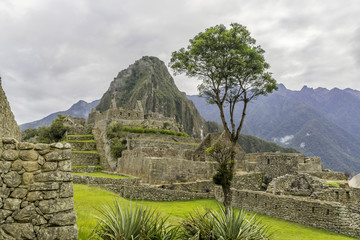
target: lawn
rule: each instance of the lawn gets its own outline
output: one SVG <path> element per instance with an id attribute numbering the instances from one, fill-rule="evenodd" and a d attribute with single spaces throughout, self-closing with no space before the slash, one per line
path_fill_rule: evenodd
<path id="1" fill-rule="evenodd" d="M 122 179 L 129 178 L 133 178 L 130 176 L 126 176 L 116 175 L 108 174 L 100 172 L 83 173 L 77 173 L 73 172 L 72 174 L 74 175 L 87 176 L 96 177 L 105 178 Z"/>
<path id="2" fill-rule="evenodd" d="M 110 192 L 98 188 L 86 186 L 84 185 L 74 184 L 74 194 L 75 208 L 78 219 L 77 224 L 79 228 L 79 239 L 89 239 L 89 234 L 91 234 L 92 230 L 96 225 L 96 221 L 94 216 L 97 212 L 96 209 L 103 204 L 111 204 L 114 198 L 117 198 L 125 204 L 129 204 L 129 200 L 120 197 Z M 309 227 L 294 223 L 273 218 L 267 216 L 257 215 L 262 217 L 264 223 L 268 224 L 275 231 L 274 236 L 274 240 L 346 240 L 355 239 L 327 231 Z M 154 208 L 166 215 L 169 215 L 169 219 L 172 223 L 176 223 L 179 221 L 189 213 L 200 207 L 209 208 L 217 208 L 217 201 L 213 199 L 208 199 L 206 200 L 178 201 L 168 202 L 140 201 L 133 201 L 133 202 Z"/>

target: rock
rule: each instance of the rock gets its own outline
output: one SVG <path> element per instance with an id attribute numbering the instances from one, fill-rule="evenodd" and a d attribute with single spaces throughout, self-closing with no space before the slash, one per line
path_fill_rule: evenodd
<path id="1" fill-rule="evenodd" d="M 72 180 L 72 176 L 71 172 L 48 172 L 46 173 L 42 173 L 35 175 L 35 181 L 38 182 L 46 182 L 63 181 L 70 181 Z"/>
<path id="2" fill-rule="evenodd" d="M 19 199 L 25 198 L 28 192 L 28 190 L 24 188 L 17 188 L 11 193 L 10 197 L 15 198 L 21 198 Z"/>
<path id="3" fill-rule="evenodd" d="M 14 212 L 9 210 L 0 209 L 0 221 L 3 221 Z"/>
<path id="4" fill-rule="evenodd" d="M 63 149 L 64 147 L 64 145 L 62 143 L 58 142 L 59 143 L 54 143 L 50 145 L 52 148 Z"/>
<path id="5" fill-rule="evenodd" d="M 76 215 L 75 211 L 72 211 L 68 212 L 61 212 L 56 214 L 50 219 L 49 224 L 61 226 L 75 224 L 76 222 Z"/>
<path id="6" fill-rule="evenodd" d="M 42 170 L 45 171 L 55 171 L 57 168 L 57 162 L 47 162 L 42 166 Z"/>
<path id="7" fill-rule="evenodd" d="M 71 183 L 62 183 L 60 189 L 60 198 L 74 197 L 73 196 L 74 193 L 73 188 L 73 184 Z"/>
<path id="8" fill-rule="evenodd" d="M 8 161 L 13 161 L 19 158 L 19 152 L 15 150 L 5 150 L 2 155 L 3 160 Z"/>
<path id="9" fill-rule="evenodd" d="M 17 239 L 34 239 L 36 236 L 34 230 L 33 225 L 29 223 L 13 223 L 9 224 L 3 224 L 1 228 L 7 234 Z"/>
<path id="10" fill-rule="evenodd" d="M 17 144 L 18 142 L 15 138 L 7 137 L 2 137 L 2 140 L 3 144 Z"/>
<path id="11" fill-rule="evenodd" d="M 18 145 L 18 149 L 23 150 L 29 150 L 34 148 L 34 144 L 32 143 L 24 142 L 20 142 Z"/>
<path id="12" fill-rule="evenodd" d="M 23 165 L 24 169 L 28 172 L 32 172 L 36 171 L 40 169 L 40 165 L 36 162 L 32 161 L 28 162 L 24 162 Z"/>
<path id="13" fill-rule="evenodd" d="M 17 172 L 13 171 L 12 171 L 8 173 L 3 177 L 3 179 L 5 184 L 9 187 L 17 187 L 21 184 L 22 180 L 21 182 L 21 177 Z"/>
<path id="14" fill-rule="evenodd" d="M 10 194 L 10 189 L 8 188 L 4 185 L 0 188 L 0 198 L 7 198 Z"/>
<path id="15" fill-rule="evenodd" d="M 22 200 L 20 199 L 11 198 L 7 198 L 6 200 L 5 198 L 3 209 L 7 210 L 11 210 L 14 211 L 20 209 L 20 207 Z"/>
<path id="16" fill-rule="evenodd" d="M 20 171 L 22 170 L 22 166 L 23 162 L 22 160 L 16 160 L 11 166 L 11 170 L 16 171 Z"/>
<path id="17" fill-rule="evenodd" d="M 58 240 L 65 239 L 64 237 L 66 236 L 66 240 L 77 240 L 78 234 L 78 230 L 76 226 L 77 225 L 73 226 L 55 227 L 44 228 L 40 228 L 38 235 L 38 239 L 45 240 L 49 240 L 60 239 Z"/>
<path id="18" fill-rule="evenodd" d="M 55 190 L 59 189 L 59 183 L 55 182 L 40 182 L 38 183 L 34 183 L 29 186 L 29 191 L 42 191 Z"/>
<path id="19" fill-rule="evenodd" d="M 349 182 L 349 186 L 353 188 L 360 188 L 360 174 L 358 174 L 352 178 Z"/>
<path id="20" fill-rule="evenodd" d="M 38 191 L 33 191 L 35 192 L 29 192 L 27 196 L 27 201 L 32 202 L 42 200 L 44 199 L 44 194 L 42 192 Z"/>
<path id="21" fill-rule="evenodd" d="M 39 203 L 39 209 L 40 209 L 42 213 L 46 214 L 55 213 L 68 210 L 72 210 L 74 206 L 74 203 L 73 198 L 63 198 L 59 199 L 49 200 L 44 200 Z"/>
<path id="22" fill-rule="evenodd" d="M 58 191 L 44 191 L 44 198 L 45 200 L 57 198 L 59 197 L 59 195 Z"/>
<path id="23" fill-rule="evenodd" d="M 39 155 L 37 151 L 33 150 L 21 150 L 19 156 L 22 160 L 27 161 L 37 161 Z"/>
<path id="24" fill-rule="evenodd" d="M 59 162 L 59 170 L 67 172 L 71 172 L 72 170 L 71 166 L 72 166 L 71 160 L 69 160 L 65 161 Z"/>
<path id="25" fill-rule="evenodd" d="M 28 205 L 28 206 L 24 208 L 17 212 L 13 215 L 15 220 L 19 221 L 20 222 L 29 222 L 30 219 L 36 217 L 34 216 L 38 215 L 36 211 L 35 212 L 35 207 L 32 205 Z"/>
<path id="26" fill-rule="evenodd" d="M 11 162 L 4 161 L 0 161 L 0 173 L 6 173 L 10 170 L 11 164 Z"/>
<path id="27" fill-rule="evenodd" d="M 41 151 L 45 150 L 49 150 L 50 149 L 50 145 L 48 144 L 41 143 L 37 143 L 36 145 L 35 143 L 34 149 L 37 150 Z"/>
<path id="28" fill-rule="evenodd" d="M 34 175 L 31 173 L 27 173 L 27 172 L 23 174 L 23 176 L 22 180 L 25 185 L 28 185 L 34 182 Z"/>
<path id="29" fill-rule="evenodd" d="M 71 150 L 63 150 L 59 151 L 54 151 L 49 153 L 45 155 L 45 159 L 48 161 L 59 161 L 70 160 L 71 158 Z"/>
<path id="30" fill-rule="evenodd" d="M 45 164 L 45 159 L 41 156 L 39 156 L 38 159 L 38 163 L 41 167 L 42 166 Z"/>

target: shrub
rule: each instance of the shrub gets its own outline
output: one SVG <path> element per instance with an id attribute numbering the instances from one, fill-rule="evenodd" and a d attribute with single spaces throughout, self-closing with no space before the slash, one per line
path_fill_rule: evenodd
<path id="1" fill-rule="evenodd" d="M 25 130 L 22 133 L 22 140 L 25 141 L 30 139 L 38 135 L 38 131 L 39 130 L 30 128 Z"/>
<path id="2" fill-rule="evenodd" d="M 111 154 L 114 158 L 118 158 L 122 156 L 122 152 L 127 149 L 126 144 L 126 140 L 122 140 L 118 138 L 114 138 L 111 140 L 110 149 Z"/>
<path id="3" fill-rule="evenodd" d="M 177 234 L 178 228 L 166 224 L 167 218 L 162 217 L 158 212 L 138 205 L 133 206 L 130 204 L 122 208 L 118 200 L 114 200 L 112 206 L 108 205 L 104 205 L 98 210 L 99 214 L 95 217 L 100 221 L 94 230 L 93 236 L 99 239 L 109 240 L 122 239 L 126 240 L 147 239 L 164 239 L 162 240 L 178 239 Z"/>
<path id="4" fill-rule="evenodd" d="M 255 215 L 247 216 L 244 210 L 236 210 L 232 208 L 225 215 L 225 207 L 219 205 L 219 210 L 212 210 L 202 211 L 198 210 L 188 216 L 184 221 L 182 225 L 183 229 L 182 235 L 183 239 L 201 239 L 206 240 L 225 239 L 230 240 L 253 239 L 251 240 L 260 239 L 270 239 L 271 237 L 270 228 L 263 224 L 261 222 Z"/>

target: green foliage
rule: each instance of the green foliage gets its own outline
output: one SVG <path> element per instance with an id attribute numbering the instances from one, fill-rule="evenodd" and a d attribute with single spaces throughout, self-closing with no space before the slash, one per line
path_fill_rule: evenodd
<path id="1" fill-rule="evenodd" d="M 121 204 L 118 200 L 114 200 L 112 206 L 108 205 L 103 205 L 102 208 L 98 209 L 99 214 L 95 217 L 100 221 L 94 231 L 94 235 L 100 239 L 109 240 L 122 239 L 126 240 L 147 239 L 162 239 L 166 240 L 177 239 L 177 234 L 178 228 L 167 225 L 167 218 L 162 216 L 157 212 L 139 205 L 132 206 L 131 204 L 122 208 Z"/>
<path id="2" fill-rule="evenodd" d="M 96 172 L 86 173 L 72 173 L 73 175 L 86 176 L 96 177 L 105 178 L 119 179 L 134 178 L 131 176 L 125 176 L 109 174 L 104 173 L 100 171 Z"/>
<path id="3" fill-rule="evenodd" d="M 25 130 L 22 133 L 22 140 L 25 141 L 30 139 L 38 135 L 38 131 L 39 130 L 30 128 Z"/>
<path id="4" fill-rule="evenodd" d="M 183 239 L 192 239 L 213 240 L 222 239 L 230 240 L 253 239 L 251 240 L 260 239 L 270 239 L 272 234 L 269 227 L 261 222 L 259 218 L 256 218 L 254 214 L 249 216 L 242 210 L 236 210 L 232 207 L 226 215 L 225 207 L 219 206 L 219 210 L 208 210 L 204 211 L 196 210 L 193 214 L 189 214 L 182 224 L 184 230 L 183 233 Z"/>
<path id="5" fill-rule="evenodd" d="M 122 152 L 127 149 L 126 144 L 126 140 L 122 140 L 116 137 L 116 138 L 111 139 L 110 150 L 111 154 L 114 158 L 118 158 L 122 156 Z"/>

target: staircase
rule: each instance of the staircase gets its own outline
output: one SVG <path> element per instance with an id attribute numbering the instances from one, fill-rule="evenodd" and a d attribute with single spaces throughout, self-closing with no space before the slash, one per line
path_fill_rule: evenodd
<path id="1" fill-rule="evenodd" d="M 66 142 L 70 143 L 72 147 L 72 172 L 91 172 L 100 171 L 103 169 L 100 165 L 100 156 L 96 148 L 96 143 L 92 134 L 86 135 L 68 135 Z"/>

